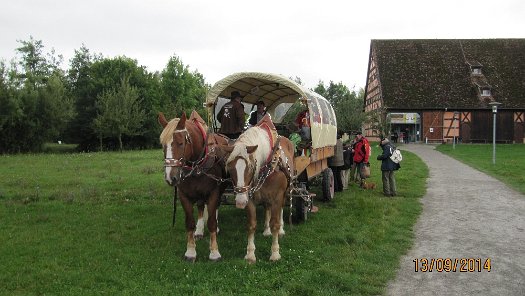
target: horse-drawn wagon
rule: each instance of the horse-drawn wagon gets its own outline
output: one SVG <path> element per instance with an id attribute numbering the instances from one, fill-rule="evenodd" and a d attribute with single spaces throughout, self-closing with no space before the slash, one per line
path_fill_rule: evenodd
<path id="1" fill-rule="evenodd" d="M 333 155 L 336 142 L 336 119 L 333 109 L 326 99 L 281 75 L 248 72 L 230 75 L 216 83 L 207 94 L 206 103 L 211 112 L 207 122 L 211 122 L 213 132 L 208 125 L 194 110 L 188 119 L 184 113 L 179 117 L 168 121 L 163 114 L 159 114 L 159 123 L 164 127 L 160 137 L 164 153 L 165 181 L 174 187 L 173 223 L 175 219 L 177 191 L 184 211 L 187 239 L 185 258 L 193 262 L 197 257 L 195 240 L 203 235 L 205 206 L 209 216 L 207 224 L 210 235 L 210 261 L 221 259 L 217 239 L 217 208 L 228 184 L 233 184 L 236 206 L 247 210 L 248 242 L 245 259 L 252 264 L 256 261 L 255 253 L 254 234 L 256 227 L 256 215 L 255 204 L 264 204 L 266 212 L 265 227 L 263 234 L 272 236 L 271 261 L 278 261 L 281 257 L 279 250 L 279 236 L 284 234 L 283 224 L 283 208 L 289 196 L 289 206 L 294 208 L 298 220 L 305 220 L 312 205 L 312 195 L 307 191 L 306 183 L 314 177 L 323 175 L 322 189 L 324 200 L 332 200 L 334 192 L 334 180 L 332 172 L 327 163 L 327 158 Z M 247 129 L 232 144 L 222 135 L 218 134 L 216 115 L 221 107 L 233 92 L 244 97 L 245 108 L 262 100 L 268 108 L 269 115 L 264 115 L 259 122 Z M 290 109 L 296 113 L 304 115 L 297 127 L 289 129 Z M 298 150 L 288 137 L 302 126 L 304 140 L 298 141 Z M 199 215 L 196 225 L 193 216 L 193 207 L 196 203 Z M 238 113 L 241 120 L 244 113 L 241 106 L 237 104 Z"/>
<path id="2" fill-rule="evenodd" d="M 293 183 L 291 194 L 294 200 L 293 204 L 298 220 L 306 220 L 307 214 L 311 209 L 313 194 L 309 193 L 306 186 L 308 182 L 317 177 L 322 177 L 321 187 L 324 200 L 331 200 L 334 195 L 334 179 L 333 174 L 327 163 L 327 159 L 333 155 L 336 142 L 337 126 L 335 114 L 331 105 L 325 98 L 290 79 L 281 75 L 255 72 L 243 72 L 230 75 L 219 81 L 208 91 L 205 104 L 208 108 L 214 130 L 218 131 L 220 124 L 216 118 L 220 109 L 229 99 L 231 93 L 235 91 L 240 92 L 245 110 L 249 112 L 257 102 L 263 101 L 279 136 L 288 137 L 297 131 L 293 124 L 296 114 L 302 111 L 308 112 L 306 125 L 309 129 L 309 135 L 301 140 L 294 156 L 292 177 Z"/>

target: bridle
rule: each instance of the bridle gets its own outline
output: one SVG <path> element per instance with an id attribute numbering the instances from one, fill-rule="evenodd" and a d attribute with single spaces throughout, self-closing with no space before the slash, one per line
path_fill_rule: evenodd
<path id="1" fill-rule="evenodd" d="M 188 131 L 185 127 L 183 130 L 178 130 L 174 131 L 174 135 L 176 133 L 180 133 L 185 132 L 184 140 L 182 148 L 183 154 L 182 152 L 182 157 L 178 159 L 172 158 L 165 158 L 164 163 L 164 167 L 174 167 L 179 168 L 183 167 L 186 162 L 185 155 L 186 145 L 187 143 L 192 144 L 192 141 Z"/>
<path id="2" fill-rule="evenodd" d="M 234 193 L 239 194 L 244 193 L 248 191 L 250 198 L 253 193 L 250 189 L 255 178 L 252 177 L 251 181 L 250 179 L 250 183 L 244 186 L 238 186 L 235 184 L 233 184 L 233 189 Z M 255 176 L 256 165 L 257 161 L 255 158 L 254 162 L 256 162 L 253 164 L 246 159 L 242 158 L 239 158 L 247 162 L 248 166 L 248 167 L 251 171 L 251 175 L 254 176 Z"/>
<path id="3" fill-rule="evenodd" d="M 251 198 L 255 192 L 259 190 L 262 186 L 269 175 L 273 173 L 278 165 L 283 165 L 283 159 L 275 152 L 283 150 L 279 143 L 281 137 L 278 137 L 276 142 L 264 166 L 263 165 L 259 171 L 258 179 L 252 178 L 249 184 L 244 186 L 238 186 L 233 183 L 234 189 L 234 193 L 238 194 L 248 192 L 248 197 Z M 256 176 L 255 175 L 257 160 L 258 159 L 254 159 L 254 165 L 246 160 L 251 170 L 252 176 Z M 256 182 L 253 187 L 254 179 Z"/>
<path id="4" fill-rule="evenodd" d="M 224 159 L 224 157 L 217 159 L 216 155 L 213 156 L 213 164 L 209 165 L 210 154 L 214 154 L 215 150 L 213 146 L 208 152 L 208 141 L 209 133 L 204 132 L 204 131 L 200 125 L 196 123 L 196 125 L 199 129 L 203 137 L 204 144 L 204 148 L 196 161 L 192 161 L 185 158 L 185 153 L 187 144 L 194 145 L 188 130 L 185 128 L 181 130 L 175 130 L 174 133 L 185 133 L 184 137 L 184 141 L 182 145 L 182 157 L 178 159 L 172 158 L 165 158 L 164 163 L 164 167 L 169 167 L 180 168 L 176 184 L 191 176 L 197 176 L 204 175 L 220 183 L 230 181 L 230 179 L 221 178 L 207 172 L 210 169 L 218 162 Z"/>

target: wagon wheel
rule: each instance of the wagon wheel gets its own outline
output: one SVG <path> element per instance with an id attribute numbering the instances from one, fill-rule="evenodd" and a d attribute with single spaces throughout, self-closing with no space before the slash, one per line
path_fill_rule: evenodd
<path id="1" fill-rule="evenodd" d="M 323 200 L 326 201 L 330 201 L 333 199 L 334 195 L 334 176 L 332 171 L 330 168 L 326 168 L 322 173 L 322 188 Z"/>

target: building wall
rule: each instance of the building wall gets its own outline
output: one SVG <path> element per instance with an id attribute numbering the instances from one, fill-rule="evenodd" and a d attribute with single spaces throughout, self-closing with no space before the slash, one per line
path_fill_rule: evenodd
<path id="1" fill-rule="evenodd" d="M 452 142 L 453 138 L 458 137 L 463 143 L 488 143 L 492 142 L 493 132 L 493 113 L 489 110 L 483 110 L 461 111 L 454 120 L 454 112 L 448 111 L 441 111 L 429 110 L 427 111 L 422 111 L 422 141 L 428 140 L 430 142 Z M 523 143 L 524 124 L 516 112 L 504 110 L 499 110 L 496 116 L 496 141 L 499 143 Z"/>

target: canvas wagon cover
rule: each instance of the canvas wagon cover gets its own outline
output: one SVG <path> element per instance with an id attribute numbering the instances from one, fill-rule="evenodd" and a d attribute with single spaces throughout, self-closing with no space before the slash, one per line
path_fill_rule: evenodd
<path id="1" fill-rule="evenodd" d="M 312 141 L 312 148 L 318 148 L 329 146 L 334 146 L 336 142 L 337 123 L 335 114 L 331 105 L 325 98 L 314 92 L 305 88 L 287 77 L 277 74 L 254 72 L 241 72 L 230 75 L 219 81 L 209 90 L 206 99 L 206 105 L 213 113 L 218 98 L 229 98 L 232 91 L 239 91 L 243 98 L 243 102 L 254 104 L 260 100 L 264 101 L 269 113 L 275 118 L 273 113 L 278 105 L 284 103 L 293 103 L 300 99 L 306 100 L 310 114 Z"/>

